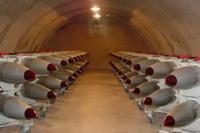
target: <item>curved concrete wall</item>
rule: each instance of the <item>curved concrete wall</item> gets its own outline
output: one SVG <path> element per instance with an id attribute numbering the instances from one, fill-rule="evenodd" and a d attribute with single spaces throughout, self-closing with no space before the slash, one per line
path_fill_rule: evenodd
<path id="1" fill-rule="evenodd" d="M 122 50 L 129 51 L 143 51 L 148 52 L 148 50 L 145 46 L 143 41 L 140 36 L 131 30 L 130 29 L 127 25 L 120 22 L 108 20 L 105 20 L 98 25 L 94 25 L 93 21 L 87 22 L 89 21 L 77 21 L 62 28 L 58 31 L 55 34 L 49 41 L 47 44 L 42 47 L 42 49 L 47 49 L 62 50 L 66 49 L 73 50 L 80 49 L 86 51 L 90 53 L 90 58 L 91 62 L 90 67 L 92 69 L 108 69 L 109 53 Z"/>
<path id="2" fill-rule="evenodd" d="M 39 50 L 59 28 L 75 19 L 75 21 L 91 13 L 89 9 L 93 3 L 97 3 L 101 6 L 105 13 L 110 13 L 113 18 L 117 18 L 116 20 L 124 21 L 134 30 L 141 36 L 146 42 L 142 45 L 145 47 L 152 53 L 177 54 L 188 54 L 194 56 L 199 56 L 200 51 L 199 26 L 200 17 L 199 0 L 127 0 L 76 0 L 4 0 L 0 0 L 0 50 L 9 52 L 26 51 Z M 135 46 L 133 42 L 131 47 Z"/>

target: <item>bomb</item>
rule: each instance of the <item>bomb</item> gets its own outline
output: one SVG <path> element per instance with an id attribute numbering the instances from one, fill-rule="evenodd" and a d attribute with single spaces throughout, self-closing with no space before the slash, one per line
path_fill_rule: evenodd
<path id="1" fill-rule="evenodd" d="M 75 65 L 70 64 L 68 65 L 63 69 L 69 69 L 73 71 L 78 73 L 79 74 L 83 72 L 80 70 L 80 67 Z"/>
<path id="2" fill-rule="evenodd" d="M 0 95 L 0 112 L 4 115 L 10 118 L 19 119 L 32 119 L 37 118 L 37 114 L 35 110 L 24 102 L 18 98 L 17 97 L 13 97 L 1 94 Z"/>
<path id="3" fill-rule="evenodd" d="M 129 71 L 131 72 L 128 72 L 123 75 L 122 74 L 122 78 L 124 81 L 131 77 L 132 77 L 138 74 L 138 73 L 134 71 Z"/>
<path id="4" fill-rule="evenodd" d="M 165 80 L 166 85 L 170 86 L 171 87 L 182 89 L 186 89 L 191 87 L 198 83 L 199 81 L 199 76 L 200 68 L 196 66 L 186 66 L 188 67 L 183 67 L 179 69 L 177 69 L 168 75 Z"/>
<path id="5" fill-rule="evenodd" d="M 166 115 L 164 122 L 164 126 L 171 127 L 178 127 L 185 126 L 193 121 L 194 121 L 194 120 L 197 116 L 197 111 L 199 110 L 199 106 L 200 106 L 196 101 L 190 100 L 188 101 L 187 101 L 176 106 Z"/>
<path id="6" fill-rule="evenodd" d="M 68 65 L 68 62 L 60 58 L 59 58 L 52 56 L 40 56 L 42 57 L 38 57 L 49 62 L 52 64 L 56 65 L 57 67 L 64 66 Z"/>
<path id="7" fill-rule="evenodd" d="M 147 60 L 140 62 L 134 65 L 134 70 L 140 71 L 140 72 L 144 73 L 147 67 L 149 67 L 149 66 L 158 62 L 158 60 Z"/>
<path id="8" fill-rule="evenodd" d="M 49 75 L 55 77 L 64 81 L 74 82 L 75 80 L 75 79 L 72 74 L 71 74 L 64 70 L 60 70 L 60 71 L 53 72 Z"/>
<path id="9" fill-rule="evenodd" d="M 167 88 L 165 89 L 161 89 L 154 92 L 148 96 L 144 99 L 144 104 L 147 105 L 162 106 L 166 105 L 173 101 L 175 98 L 175 91 L 171 88 Z"/>
<path id="10" fill-rule="evenodd" d="M 33 99 L 40 100 L 54 100 L 56 99 L 56 95 L 53 91 L 46 87 L 36 83 L 32 83 L 26 82 L 28 83 L 24 83 L 20 90 L 23 96 Z"/>
<path id="11" fill-rule="evenodd" d="M 146 74 L 154 78 L 163 78 L 167 76 L 168 74 L 172 72 L 175 66 L 175 64 L 171 62 L 159 62 L 157 63 L 156 63 L 148 67 L 145 71 Z"/>
<path id="12" fill-rule="evenodd" d="M 75 62 L 75 59 L 73 58 L 62 55 L 54 55 L 55 57 L 60 58 L 68 62 L 68 64 L 71 63 Z"/>
<path id="13" fill-rule="evenodd" d="M 135 57 L 137 58 L 133 58 L 129 61 L 131 61 L 131 66 L 133 66 L 137 64 L 139 62 L 147 60 L 147 58 L 145 57 Z"/>
<path id="14" fill-rule="evenodd" d="M 148 81 L 150 82 L 145 82 L 136 87 L 133 91 L 133 93 L 137 95 L 146 96 L 159 89 L 161 88 L 156 84 L 159 82 L 155 81 Z"/>
<path id="15" fill-rule="evenodd" d="M 68 88 L 69 87 L 69 83 L 68 85 L 67 81 L 61 80 L 57 78 L 50 76 L 42 76 L 41 78 L 40 76 L 37 82 L 37 83 L 42 85 L 52 90 L 59 90 L 63 88 Z"/>
<path id="16" fill-rule="evenodd" d="M 147 78 L 146 80 L 145 75 L 133 75 L 135 76 L 131 77 L 125 81 L 125 83 L 134 87 L 138 85 L 147 81 Z"/>
<path id="17" fill-rule="evenodd" d="M 28 68 L 20 64 L 12 62 L 0 62 L 0 80 L 8 83 L 22 83 L 26 81 L 30 81 L 34 80 L 36 76 L 34 72 Z"/>
<path id="18" fill-rule="evenodd" d="M 133 71 L 129 68 L 127 67 L 123 69 L 120 69 L 118 72 L 119 75 L 122 75 L 128 72 L 129 72 Z"/>
<path id="19" fill-rule="evenodd" d="M 50 63 L 49 62 L 39 58 L 27 58 L 23 60 L 23 64 L 34 71 L 35 72 L 39 74 L 46 74 L 53 71 L 57 71 L 55 70 L 57 69 L 55 65 Z"/>

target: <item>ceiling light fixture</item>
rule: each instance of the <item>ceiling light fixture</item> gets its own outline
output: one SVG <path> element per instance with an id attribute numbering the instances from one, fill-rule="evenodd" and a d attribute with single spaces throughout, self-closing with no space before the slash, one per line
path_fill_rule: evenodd
<path id="1" fill-rule="evenodd" d="M 101 15 L 99 14 L 95 14 L 93 17 L 97 19 L 101 18 Z"/>
<path id="2" fill-rule="evenodd" d="M 101 10 L 99 7 L 95 6 L 91 8 L 91 11 L 97 12 Z"/>

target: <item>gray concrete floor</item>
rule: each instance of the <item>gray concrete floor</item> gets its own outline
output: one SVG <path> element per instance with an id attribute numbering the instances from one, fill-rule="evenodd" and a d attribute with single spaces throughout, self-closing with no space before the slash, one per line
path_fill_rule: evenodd
<path id="1" fill-rule="evenodd" d="M 77 81 L 64 96 L 59 97 L 54 105 L 50 108 L 46 118 L 43 120 L 36 120 L 35 124 L 32 130 L 33 133 L 153 133 L 157 132 L 157 128 L 148 123 L 145 116 L 143 112 L 139 111 L 137 107 L 133 102 L 134 101 L 129 100 L 127 94 L 123 90 L 121 86 L 113 75 L 112 73 L 103 71 L 89 71 L 82 75 Z M 7 128 L 0 129 L 0 133 L 17 133 L 19 128 L 17 127 L 11 127 Z"/>

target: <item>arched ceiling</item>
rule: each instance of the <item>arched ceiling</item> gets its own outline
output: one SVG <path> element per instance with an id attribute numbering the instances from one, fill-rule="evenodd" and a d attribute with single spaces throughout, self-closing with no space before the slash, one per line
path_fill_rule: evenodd
<path id="1" fill-rule="evenodd" d="M 200 52 L 199 25 L 200 17 L 199 0 L 126 0 L 14 0 L 0 0 L 0 50 L 10 52 L 37 50 L 48 41 L 49 38 L 60 28 L 65 25 L 74 21 L 92 16 L 90 9 L 92 5 L 98 5 L 102 10 L 103 15 L 109 14 L 111 19 L 116 19 L 116 21 L 122 21 L 130 26 L 135 31 L 142 36 L 146 43 L 144 47 L 148 47 L 149 51 L 153 53 L 176 54 L 187 54 L 195 56 L 198 56 Z"/>

